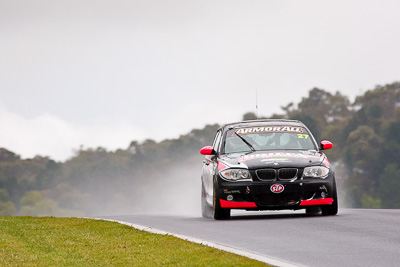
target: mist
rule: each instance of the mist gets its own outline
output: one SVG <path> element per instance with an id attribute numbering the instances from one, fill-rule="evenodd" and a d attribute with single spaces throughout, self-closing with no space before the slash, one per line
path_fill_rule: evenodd
<path id="1" fill-rule="evenodd" d="M 347 190 L 349 182 L 349 179 L 351 179 L 351 177 L 347 167 L 346 166 L 342 161 L 334 161 L 336 162 L 331 162 L 333 170 L 335 171 L 335 175 L 337 190 L 339 204 L 339 208 L 350 208 L 354 207 L 352 206 L 349 194 L 351 194 L 352 193 L 348 190 Z"/>
<path id="2" fill-rule="evenodd" d="M 22 159 L 17 155 L 5 149 L 0 149 L 0 181 L 6 184 L 5 190 L 0 188 L 0 205 L 4 200 L 10 209 L 4 211 L 0 208 L 0 212 L 21 215 L 48 216 L 98 216 L 132 214 L 161 214 L 195 216 L 200 216 L 200 178 L 202 162 L 202 157 L 199 153 L 199 147 L 211 144 L 217 125 L 209 125 L 201 129 L 195 129 L 177 139 L 159 141 L 147 140 L 142 142 L 132 141 L 128 148 L 110 151 L 100 147 L 95 149 L 82 147 L 76 151 L 73 157 L 63 162 L 57 162 L 47 157 L 36 156 L 30 159 Z M 13 175 L 20 177 L 16 185 Z M 7 176 L 3 176 L 7 170 Z"/>
<path id="3" fill-rule="evenodd" d="M 197 161 L 184 159 L 179 163 L 162 170 L 162 173 L 155 176 L 148 176 L 144 174 L 134 184 L 128 181 L 115 187 L 107 188 L 97 185 L 98 190 L 95 198 L 100 200 L 90 200 L 83 205 L 87 207 L 87 215 L 93 216 L 143 214 L 158 215 L 168 215 L 193 216 L 197 217 L 201 216 L 200 203 L 201 182 L 200 177 L 202 162 L 200 154 Z"/>

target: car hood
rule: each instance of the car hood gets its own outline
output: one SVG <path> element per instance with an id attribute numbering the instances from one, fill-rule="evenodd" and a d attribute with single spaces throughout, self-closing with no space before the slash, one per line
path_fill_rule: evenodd
<path id="1" fill-rule="evenodd" d="M 276 151 L 257 151 L 249 153 L 235 153 L 223 155 L 219 156 L 219 161 L 224 164 L 228 167 L 238 167 L 251 169 L 268 168 L 297 167 L 297 168 L 301 167 L 319 165 L 323 163 L 328 166 L 330 166 L 324 154 L 320 152 L 316 151 L 304 151 L 282 150 Z"/>

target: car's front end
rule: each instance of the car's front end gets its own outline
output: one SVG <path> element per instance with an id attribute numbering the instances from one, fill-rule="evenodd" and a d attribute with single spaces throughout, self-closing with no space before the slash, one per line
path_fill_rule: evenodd
<path id="1" fill-rule="evenodd" d="M 213 145 L 205 147 L 201 150 L 202 154 L 207 155 L 202 174 L 202 207 L 203 217 L 211 211 L 207 208 L 212 207 L 213 217 L 217 219 L 229 218 L 231 209 L 261 210 L 304 209 L 309 212 L 321 209 L 323 215 L 333 215 L 337 213 L 337 200 L 335 175 L 323 150 L 330 149 L 333 145 L 328 141 L 323 141 L 318 145 L 311 133 L 305 125 L 298 121 L 280 120 L 243 122 L 227 125 L 218 130 Z"/>
<path id="2" fill-rule="evenodd" d="M 218 160 L 218 172 L 215 174 L 219 192 L 221 208 L 256 210 L 302 209 L 312 206 L 330 205 L 333 203 L 334 189 L 334 173 L 324 155 L 318 152 L 286 152 L 282 151 L 270 152 L 257 151 L 259 152 L 245 155 L 227 155 L 221 156 Z"/>

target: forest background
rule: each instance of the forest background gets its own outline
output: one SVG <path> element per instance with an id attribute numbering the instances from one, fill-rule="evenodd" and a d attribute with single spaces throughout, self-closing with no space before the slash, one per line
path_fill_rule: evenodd
<path id="1" fill-rule="evenodd" d="M 198 150 L 203 146 L 211 144 L 215 133 L 219 125 L 215 124 L 192 130 L 176 139 L 170 139 L 159 142 L 150 139 L 142 142 L 132 141 L 127 148 L 109 151 L 101 147 L 95 148 L 81 148 L 74 152 L 74 156 L 64 162 L 57 162 L 48 157 L 37 156 L 29 159 L 23 159 L 18 155 L 4 148 L 0 148 L 0 215 L 71 216 L 88 216 L 145 213 L 158 213 L 200 215 L 200 171 L 203 159 Z M 266 118 L 280 118 L 301 120 L 309 127 L 318 141 L 325 139 L 334 142 L 334 148 L 325 152 L 335 168 L 339 191 L 339 207 L 368 208 L 400 208 L 400 81 L 382 86 L 378 86 L 355 98 L 354 103 L 350 102 L 348 97 L 339 92 L 333 94 L 322 89 L 314 88 L 298 104 L 290 103 L 282 107 L 282 112 Z M 243 115 L 243 120 L 257 119 L 256 114 L 249 112 Z M 268 100 L 258 100 L 266 105 Z"/>

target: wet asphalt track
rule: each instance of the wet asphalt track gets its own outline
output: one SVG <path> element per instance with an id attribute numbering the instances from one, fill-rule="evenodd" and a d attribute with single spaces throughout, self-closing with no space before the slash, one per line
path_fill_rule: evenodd
<path id="1" fill-rule="evenodd" d="M 340 209 L 338 216 L 324 217 L 319 215 L 313 216 L 307 216 L 302 212 L 275 212 L 249 213 L 243 212 L 235 213 L 231 220 L 225 221 L 218 221 L 196 217 L 135 215 L 125 216 L 103 216 L 103 218 L 123 221 L 200 239 L 240 249 L 246 251 L 304 266 L 400 266 L 400 210 L 376 210 L 354 209 Z"/>

